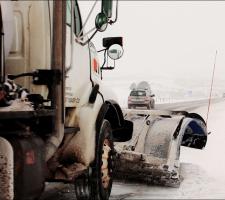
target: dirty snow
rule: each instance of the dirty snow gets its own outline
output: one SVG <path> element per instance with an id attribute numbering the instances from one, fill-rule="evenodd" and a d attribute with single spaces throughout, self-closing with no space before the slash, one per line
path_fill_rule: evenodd
<path id="1" fill-rule="evenodd" d="M 224 127 L 225 117 L 225 98 L 224 101 L 217 103 L 211 105 L 208 123 L 208 128 L 212 133 L 209 137 L 207 147 L 203 150 L 198 150 L 182 147 L 181 152 L 181 173 L 183 180 L 179 188 L 175 188 L 155 186 L 151 186 L 143 184 L 124 182 L 114 182 L 112 192 L 110 199 L 113 200 L 136 200 L 140 199 L 144 200 L 153 199 L 225 199 L 225 155 L 224 157 L 225 147 L 224 143 L 225 139 Z M 60 184 L 60 186 L 49 184 L 53 189 L 47 187 L 45 193 L 41 199 L 44 200 L 70 200 L 75 199 L 74 189 L 73 185 L 64 185 Z M 207 106 L 205 106 L 194 110 L 206 118 Z"/>
<path id="2" fill-rule="evenodd" d="M 225 117 L 225 100 L 221 102 L 213 104 L 210 109 L 210 112 L 208 122 L 208 130 L 212 132 L 208 139 L 208 144 L 204 150 L 198 150 L 182 147 L 181 152 L 181 174 L 184 179 L 181 184 L 180 188 L 172 188 L 155 186 L 151 186 L 136 184 L 118 182 L 114 184 L 111 199 L 225 199 L 225 156 L 224 158 L 225 147 L 224 143 L 225 139 L 224 127 Z M 202 115 L 206 120 L 207 106 L 199 108 L 194 111 Z"/>

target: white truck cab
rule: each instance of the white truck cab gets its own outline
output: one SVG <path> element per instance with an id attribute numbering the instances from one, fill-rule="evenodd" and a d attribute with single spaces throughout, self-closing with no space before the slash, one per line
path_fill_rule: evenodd
<path id="1" fill-rule="evenodd" d="M 6 46 L 11 49 L 5 59 L 5 75 L 10 79 L 16 79 L 15 83 L 19 84 L 28 89 L 30 94 L 27 101 L 30 106 L 30 110 L 20 114 L 19 120 L 31 112 L 38 112 L 51 106 L 51 102 L 57 102 L 59 98 L 61 102 L 54 107 L 56 111 L 61 110 L 62 120 L 58 117 L 52 119 L 43 115 L 33 124 L 28 124 L 29 130 L 34 129 L 30 135 L 31 139 L 30 144 L 38 143 L 45 151 L 41 153 L 37 149 L 37 154 L 42 156 L 47 164 L 48 171 L 47 178 L 43 174 L 44 163 L 40 162 L 39 169 L 41 178 L 36 185 L 38 189 L 30 197 L 26 189 L 16 181 L 9 184 L 11 189 L 0 195 L 1 200 L 6 199 L 6 193 L 8 199 L 18 198 L 27 199 L 37 198 L 43 189 L 43 180 L 54 181 L 75 182 L 76 194 L 78 199 L 87 199 L 104 200 L 109 198 L 112 185 L 113 141 L 125 141 L 131 138 L 132 132 L 132 123 L 124 120 L 122 112 L 112 92 L 105 88 L 102 83 L 101 73 L 104 67 L 98 60 L 98 54 L 91 40 L 98 31 L 104 31 L 108 23 L 112 24 L 117 20 L 112 20 L 112 1 L 102 1 L 102 10 L 96 14 L 95 27 L 92 32 L 85 33 L 77 0 L 69 0 L 65 1 L 17 1 L 1 3 L 1 8 L 3 19 L 3 28 L 9 25 L 7 32 L 13 34 L 13 41 L 4 41 Z M 111 58 L 118 59 L 122 54 L 122 38 L 105 38 L 105 49 Z M 6 140 L 0 140 L 0 146 L 7 146 L 12 145 L 12 150 L 16 151 L 16 143 L 24 143 L 24 138 L 8 139 L 7 144 L 3 144 Z M 19 105 L 15 111 L 14 103 L 10 104 L 5 108 L 0 108 L 0 112 L 12 112 L 16 113 L 25 111 Z M 22 162 L 18 157 L 19 161 L 14 160 L 14 170 L 8 171 L 22 181 L 26 180 L 25 175 L 21 178 L 21 172 L 16 171 L 16 164 Z M 62 75 L 56 82 L 61 82 L 60 86 L 51 85 L 51 80 L 55 81 L 57 72 Z M 51 71 L 54 64 L 64 68 L 60 71 Z M 50 98 L 55 86 L 60 91 Z M 6 7 L 13 11 L 7 13 L 3 12 Z M 7 156 L 0 147 L 0 155 Z M 37 99 L 42 99 L 43 102 L 36 105 Z M 44 79 L 38 80 L 42 72 Z M 21 152 L 27 155 L 26 151 L 22 148 Z M 124 132 L 121 138 L 118 132 Z M 14 119 L 10 119 L 12 123 L 16 123 Z M 8 36 L 5 29 L 5 39 Z M 28 175 L 28 169 L 23 173 Z M 22 101 L 16 98 L 15 102 Z M 10 23 L 5 22 L 10 18 Z M 43 80 L 48 83 L 43 85 Z M 39 114 L 34 114 L 36 119 Z M 15 194 L 11 195 L 13 189 Z M 32 78 L 34 84 L 31 84 Z"/>

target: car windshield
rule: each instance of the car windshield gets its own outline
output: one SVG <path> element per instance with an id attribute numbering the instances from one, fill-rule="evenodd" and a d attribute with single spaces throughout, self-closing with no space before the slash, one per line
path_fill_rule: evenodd
<path id="1" fill-rule="evenodd" d="M 146 96 L 146 92 L 144 91 L 131 91 L 130 96 Z"/>

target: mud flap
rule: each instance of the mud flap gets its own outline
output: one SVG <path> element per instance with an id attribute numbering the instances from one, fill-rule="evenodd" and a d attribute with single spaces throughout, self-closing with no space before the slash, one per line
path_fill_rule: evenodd
<path id="1" fill-rule="evenodd" d="M 30 200 L 39 198 L 44 189 L 45 176 L 44 147 L 44 143 L 41 138 L 37 136 L 23 137 L 16 137 L 8 139 L 13 148 L 14 160 L 14 198 L 17 200 Z"/>
<path id="2" fill-rule="evenodd" d="M 0 179 L 0 200 L 13 200 L 14 198 L 14 181 L 13 168 L 14 164 L 13 159 L 13 150 L 11 144 L 5 139 L 0 137 Z"/>
<path id="3" fill-rule="evenodd" d="M 124 123 L 122 127 L 121 128 L 113 129 L 113 137 L 115 142 L 125 142 L 131 139 L 132 138 L 133 130 L 133 123 L 131 121 L 125 120 L 124 119 Z"/>

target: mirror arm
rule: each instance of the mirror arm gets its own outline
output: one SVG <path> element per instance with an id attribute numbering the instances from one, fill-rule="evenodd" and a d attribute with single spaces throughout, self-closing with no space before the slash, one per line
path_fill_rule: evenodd
<path id="1" fill-rule="evenodd" d="M 104 60 L 102 66 L 100 67 L 101 75 L 101 81 L 103 77 L 102 76 L 102 71 L 104 68 L 104 66 L 106 62 L 106 56 L 107 48 L 97 51 L 98 53 L 104 51 Z"/>
<path id="2" fill-rule="evenodd" d="M 108 49 L 106 48 L 107 49 L 103 49 L 97 52 L 101 52 L 104 51 L 104 60 L 102 66 L 100 67 L 101 75 L 101 81 L 103 79 L 102 72 L 104 70 L 111 70 L 115 69 L 115 59 L 114 62 L 114 66 L 113 67 L 111 66 L 104 67 L 104 66 L 106 62 L 106 54 Z"/>
<path id="3" fill-rule="evenodd" d="M 115 65 L 114 67 L 109 66 L 111 67 L 102 67 L 100 68 L 101 74 L 101 81 L 103 79 L 102 72 L 104 70 L 111 70 L 115 69 Z"/>
<path id="4" fill-rule="evenodd" d="M 96 0 L 93 5 L 85 21 L 79 34 L 78 37 L 80 37 L 82 33 L 83 32 L 86 25 L 95 7 L 97 3 L 97 0 Z"/>
<path id="5" fill-rule="evenodd" d="M 107 49 L 105 49 L 104 52 L 104 60 L 102 65 L 100 69 L 102 70 L 103 69 L 106 62 L 106 55 Z"/>
<path id="6" fill-rule="evenodd" d="M 117 20 L 118 16 L 118 0 L 117 0 L 116 5 L 116 15 L 114 20 L 110 20 L 109 23 L 110 25 L 114 24 Z"/>
<path id="7" fill-rule="evenodd" d="M 113 67 L 111 66 L 104 67 L 104 66 L 106 62 L 106 55 L 107 49 L 105 49 L 104 56 L 104 60 L 103 64 L 100 69 L 101 69 L 101 73 L 103 69 L 104 70 L 113 70 L 115 67 L 115 59 L 114 62 L 114 66 Z"/>
<path id="8" fill-rule="evenodd" d="M 115 69 L 115 67 L 109 66 L 110 67 L 104 67 L 100 69 L 102 70 L 111 70 Z"/>
<path id="9" fill-rule="evenodd" d="M 103 51 L 104 51 L 108 50 L 106 48 L 98 51 L 97 52 L 99 53 Z"/>
<path id="10" fill-rule="evenodd" d="M 83 46 L 84 46 L 92 40 L 92 39 L 98 31 L 99 30 L 95 30 L 95 31 L 87 41 L 83 42 L 80 42 L 78 39 L 80 38 L 76 39 L 76 42 Z"/>
<path id="11" fill-rule="evenodd" d="M 102 72 L 102 71 L 106 69 L 108 67 L 104 67 L 104 66 L 106 62 L 106 57 L 107 49 L 104 49 L 99 51 L 104 51 L 104 60 L 102 65 L 100 69 L 101 73 L 101 81 L 103 79 Z"/>

